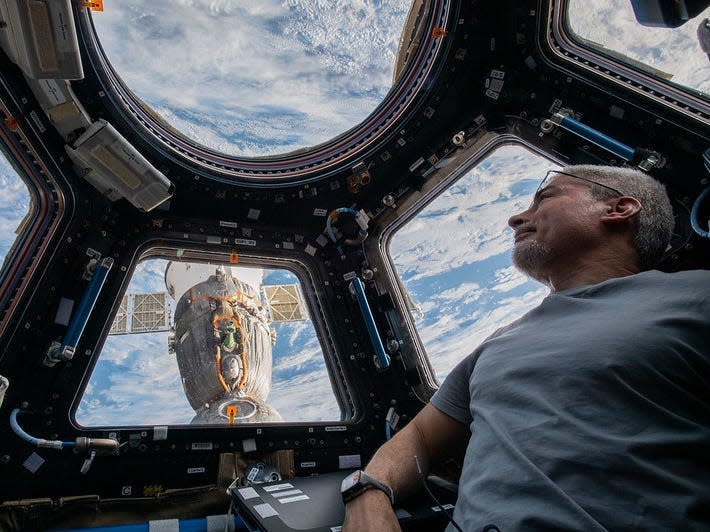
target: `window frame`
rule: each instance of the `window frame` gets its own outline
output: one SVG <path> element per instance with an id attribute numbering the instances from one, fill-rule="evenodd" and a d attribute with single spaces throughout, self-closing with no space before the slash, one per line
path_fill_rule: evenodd
<path id="1" fill-rule="evenodd" d="M 621 63 L 618 59 L 595 48 L 585 46 L 581 38 L 572 31 L 568 21 L 569 0 L 548 0 L 546 13 L 540 15 L 540 27 L 538 33 L 538 43 L 545 55 L 547 51 L 554 56 L 548 60 L 576 66 L 594 77 L 601 77 L 627 91 L 631 91 L 645 100 L 651 100 L 693 119 L 706 126 L 710 123 L 710 96 L 706 97 L 698 91 L 658 79 L 630 64 Z"/>
<path id="2" fill-rule="evenodd" d="M 20 303 L 25 293 L 32 285 L 33 278 L 39 274 L 44 255 L 53 248 L 53 239 L 71 206 L 66 199 L 59 182 L 49 170 L 43 158 L 24 130 L 26 125 L 18 125 L 17 129 L 0 131 L 0 149 L 7 162 L 27 188 L 29 199 L 28 211 L 15 231 L 17 235 L 0 266 L 0 337 L 7 331 L 13 318 L 23 310 Z M 13 116 L 12 112 L 0 102 L 0 109 L 8 116 Z"/>
<path id="3" fill-rule="evenodd" d="M 341 368 L 341 363 L 322 306 L 314 281 L 314 265 L 307 263 L 300 257 L 276 257 L 252 253 L 240 253 L 238 265 L 258 268 L 287 270 L 296 277 L 322 352 L 324 365 L 332 387 L 332 392 L 341 412 L 341 420 L 313 421 L 282 421 L 270 423 L 249 423 L 239 425 L 251 428 L 266 427 L 307 427 L 340 425 L 355 426 L 359 415 L 358 400 L 352 387 Z M 108 339 L 110 329 L 119 310 L 120 304 L 127 291 L 138 265 L 147 260 L 160 259 L 168 261 L 197 262 L 228 266 L 237 265 L 230 263 L 230 255 L 220 251 L 201 249 L 197 246 L 183 247 L 176 245 L 161 244 L 147 246 L 135 254 L 135 258 L 126 270 L 120 290 L 106 319 L 103 332 L 96 346 L 68 410 L 69 421 L 77 430 L 88 432 L 115 430 L 145 429 L 156 424 L 108 426 L 86 425 L 79 422 L 76 416 L 97 363 Z M 230 429 L 230 425 L 193 425 L 186 423 L 166 425 L 171 429 L 183 430 Z"/>

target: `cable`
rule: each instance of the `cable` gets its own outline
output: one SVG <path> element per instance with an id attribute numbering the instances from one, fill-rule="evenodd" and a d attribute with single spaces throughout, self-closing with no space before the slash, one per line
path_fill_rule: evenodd
<path id="1" fill-rule="evenodd" d="M 442 513 L 446 516 L 449 521 L 459 532 L 463 532 L 463 531 L 450 514 L 445 510 L 443 506 L 433 494 L 430 489 L 427 483 L 419 463 L 418 456 L 415 455 L 414 457 L 419 477 L 424 488 L 429 497 L 432 499 L 439 508 Z"/>
<path id="2" fill-rule="evenodd" d="M 10 425 L 14 432 L 23 439 L 38 447 L 52 448 L 56 449 L 69 448 L 77 447 L 75 442 L 65 442 L 57 440 L 45 440 L 34 437 L 25 432 L 20 426 L 17 420 L 17 416 L 20 412 L 20 408 L 15 408 L 10 415 Z"/>
<path id="3" fill-rule="evenodd" d="M 226 517 L 225 522 L 224 532 L 231 532 L 234 530 L 234 526 L 230 526 L 230 521 L 233 522 L 234 520 L 232 516 L 233 516 L 234 508 L 234 500 L 233 495 L 232 497 Z"/>
<path id="4" fill-rule="evenodd" d="M 704 238 L 710 238 L 710 232 L 703 229 L 700 225 L 699 219 L 699 215 L 700 207 L 703 202 L 710 194 L 710 186 L 701 193 L 695 201 L 692 208 L 690 217 L 691 225 L 694 231 L 700 236 Z"/>
<path id="5" fill-rule="evenodd" d="M 671 235 L 671 241 L 668 248 L 664 253 L 663 260 L 673 256 L 680 250 L 684 248 L 691 238 L 693 233 L 692 227 L 682 226 L 676 221 L 673 233 Z M 684 209 L 685 213 L 675 215 L 676 220 L 683 219 L 691 220 L 691 210 L 682 201 L 676 200 L 673 205 L 675 213 L 680 209 Z"/>
<path id="6" fill-rule="evenodd" d="M 325 233 L 333 243 L 340 254 L 344 257 L 344 251 L 341 244 L 351 246 L 363 243 L 368 236 L 367 228 L 369 219 L 365 213 L 354 209 L 345 207 L 341 207 L 333 210 L 327 215 Z M 341 233 L 336 233 L 336 229 L 332 225 L 339 220 L 339 215 L 347 215 L 353 217 L 359 228 L 357 236 L 350 238 L 345 238 Z"/>

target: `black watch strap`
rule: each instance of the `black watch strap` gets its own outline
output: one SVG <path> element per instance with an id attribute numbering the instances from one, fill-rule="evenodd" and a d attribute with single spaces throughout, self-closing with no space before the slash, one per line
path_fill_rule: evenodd
<path id="1" fill-rule="evenodd" d="M 379 489 L 387 495 L 392 505 L 394 505 L 394 497 L 392 489 L 376 479 L 368 475 L 362 471 L 358 470 L 345 477 L 341 485 L 341 494 L 344 502 L 346 503 L 354 499 L 369 489 Z"/>

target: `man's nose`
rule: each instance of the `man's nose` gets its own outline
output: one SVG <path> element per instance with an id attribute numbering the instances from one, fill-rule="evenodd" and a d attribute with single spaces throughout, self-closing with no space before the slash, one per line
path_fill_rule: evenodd
<path id="1" fill-rule="evenodd" d="M 509 218 L 508 223 L 509 226 L 514 229 L 523 224 L 528 220 L 527 214 L 529 209 L 522 212 L 514 215 Z"/>

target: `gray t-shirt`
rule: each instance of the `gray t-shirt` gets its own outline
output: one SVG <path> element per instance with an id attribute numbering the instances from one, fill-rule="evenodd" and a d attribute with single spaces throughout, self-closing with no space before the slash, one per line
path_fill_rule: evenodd
<path id="1" fill-rule="evenodd" d="M 545 530 L 697 529 L 710 527 L 710 271 L 688 271 L 670 274 L 651 271 L 551 294 L 539 306 L 511 324 L 497 331 L 453 369 L 431 401 L 436 408 L 469 425 L 472 433 L 466 452 L 454 517 L 465 531 L 478 531 L 493 523 L 503 531 L 532 529 Z"/>

